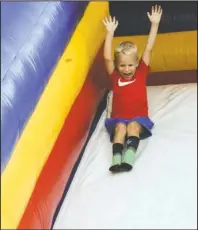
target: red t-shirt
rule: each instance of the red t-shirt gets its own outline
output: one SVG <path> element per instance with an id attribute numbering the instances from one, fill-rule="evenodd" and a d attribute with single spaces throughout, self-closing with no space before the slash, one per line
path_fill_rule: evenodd
<path id="1" fill-rule="evenodd" d="M 131 119 L 138 116 L 144 116 L 148 117 L 148 104 L 147 99 L 146 82 L 146 78 L 149 72 L 149 67 L 145 64 L 143 60 L 141 59 L 134 75 L 132 79 L 128 80 L 129 79 L 126 80 L 120 76 L 118 71 L 114 70 L 114 72 L 110 75 L 112 82 L 113 99 L 112 104 L 112 112 L 111 117 L 114 118 L 118 118 Z"/>

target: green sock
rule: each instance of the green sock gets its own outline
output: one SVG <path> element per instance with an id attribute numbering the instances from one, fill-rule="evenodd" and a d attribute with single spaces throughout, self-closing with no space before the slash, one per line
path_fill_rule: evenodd
<path id="1" fill-rule="evenodd" d="M 122 158 L 120 153 L 117 153 L 113 155 L 112 161 L 112 165 L 118 165 L 119 164 L 120 166 L 121 162 L 121 158 Z"/>
<path id="2" fill-rule="evenodd" d="M 122 161 L 122 163 L 126 163 L 132 165 L 134 164 L 135 160 L 135 154 L 136 152 L 134 148 L 129 147 L 123 154 Z"/>

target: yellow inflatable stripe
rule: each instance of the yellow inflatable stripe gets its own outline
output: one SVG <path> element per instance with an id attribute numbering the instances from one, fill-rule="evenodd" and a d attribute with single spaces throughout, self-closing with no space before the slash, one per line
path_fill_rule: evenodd
<path id="1" fill-rule="evenodd" d="M 70 42 L 67 47 L 49 81 L 36 107 L 34 112 L 28 122 L 8 164 L 2 175 L 1 210 L 2 210 L 1 219 L 2 229 L 16 229 L 24 212 L 33 190 L 38 177 L 50 153 L 65 120 L 75 100 L 83 85 L 89 70 L 96 55 L 104 40 L 105 34 L 105 29 L 102 23 L 102 19 L 109 14 L 108 2 L 90 2 L 83 17 L 80 22 L 73 35 Z"/>
<path id="2" fill-rule="evenodd" d="M 197 69 L 197 31 L 189 31 L 185 32 L 178 32 L 172 33 L 158 34 L 154 48 L 152 52 L 151 64 L 150 64 L 152 72 L 169 71 L 189 70 L 193 70 Z M 119 42 L 124 41 L 130 41 L 134 42 L 137 46 L 139 50 L 139 56 L 141 56 L 147 40 L 148 36 L 143 35 L 141 36 L 134 36 L 118 37 L 114 38 L 113 43 L 114 48 Z"/>

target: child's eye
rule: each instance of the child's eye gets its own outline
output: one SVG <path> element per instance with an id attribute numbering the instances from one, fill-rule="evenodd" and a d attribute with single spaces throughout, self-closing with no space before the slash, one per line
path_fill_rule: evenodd
<path id="1" fill-rule="evenodd" d="M 133 67 L 133 64 L 129 64 L 130 67 Z"/>

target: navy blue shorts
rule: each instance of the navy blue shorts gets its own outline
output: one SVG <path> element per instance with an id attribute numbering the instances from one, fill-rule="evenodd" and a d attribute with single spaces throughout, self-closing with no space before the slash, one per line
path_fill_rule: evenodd
<path id="1" fill-rule="evenodd" d="M 105 121 L 105 126 L 110 136 L 110 140 L 113 141 L 114 135 L 114 131 L 116 124 L 121 122 L 122 123 L 126 124 L 126 125 L 131 122 L 134 121 L 138 122 L 141 126 L 142 128 L 142 132 L 140 134 L 140 138 L 141 140 L 149 137 L 152 136 L 151 129 L 153 128 L 154 124 L 148 117 L 136 117 L 132 119 L 114 118 L 107 118 Z"/>

